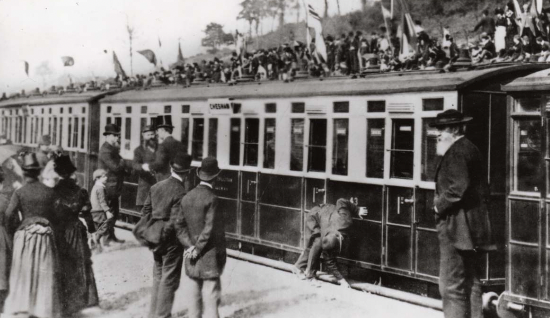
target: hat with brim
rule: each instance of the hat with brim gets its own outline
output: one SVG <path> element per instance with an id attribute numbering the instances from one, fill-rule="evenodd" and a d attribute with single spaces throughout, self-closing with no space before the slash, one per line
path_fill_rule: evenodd
<path id="1" fill-rule="evenodd" d="M 65 175 L 70 175 L 74 173 L 77 170 L 73 163 L 68 155 L 61 155 L 54 160 L 54 171 L 58 174 L 62 176 Z"/>
<path id="2" fill-rule="evenodd" d="M 103 133 L 104 136 L 111 135 L 120 135 L 120 129 L 117 125 L 113 124 L 107 124 Z"/>
<path id="3" fill-rule="evenodd" d="M 33 171 L 40 170 L 41 168 L 35 153 L 28 153 L 24 155 L 23 160 L 23 164 L 21 168 L 26 171 Z"/>
<path id="4" fill-rule="evenodd" d="M 171 115 L 159 115 L 161 116 L 157 116 L 155 124 L 155 129 L 164 128 L 169 128 L 173 129 L 174 127 L 172 124 L 172 120 Z"/>
<path id="5" fill-rule="evenodd" d="M 154 132 L 155 131 L 155 127 L 152 125 L 147 125 L 143 127 L 141 131 L 142 133 L 146 132 L 150 132 L 150 131 Z"/>
<path id="6" fill-rule="evenodd" d="M 175 156 L 173 160 L 170 161 L 170 165 L 172 169 L 175 173 L 184 173 L 189 171 L 192 159 L 190 155 L 184 152 L 178 152 Z"/>
<path id="7" fill-rule="evenodd" d="M 216 158 L 212 157 L 207 157 L 202 160 L 201 166 L 197 171 L 197 175 L 200 180 L 204 181 L 208 181 L 212 180 L 218 176 L 221 171 L 218 166 L 218 162 Z"/>
<path id="8" fill-rule="evenodd" d="M 462 113 L 458 111 L 453 109 L 450 109 L 438 114 L 435 122 L 430 124 L 430 127 L 439 127 L 459 124 L 466 123 L 472 120 L 474 118 L 470 117 L 465 117 Z"/>

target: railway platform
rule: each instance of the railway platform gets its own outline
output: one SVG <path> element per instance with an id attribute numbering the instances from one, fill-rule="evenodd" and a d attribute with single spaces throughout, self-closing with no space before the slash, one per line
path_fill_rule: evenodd
<path id="1" fill-rule="evenodd" d="M 222 279 L 222 302 L 220 313 L 222 317 L 357 317 L 408 317 L 439 318 L 444 316 L 440 311 L 352 289 L 346 289 L 336 285 L 324 282 L 314 284 L 299 279 L 290 273 L 273 268 L 229 257 Z M 152 281 L 152 270 L 153 264 L 151 254 L 145 247 L 141 247 L 133 238 L 131 232 L 117 228 L 117 235 L 127 241 L 123 244 L 115 246 L 93 256 L 94 268 L 100 299 L 100 308 L 90 309 L 83 313 L 83 317 L 130 317 L 134 318 L 147 317 Z M 173 311 L 173 317 L 186 317 L 187 308 L 186 287 L 186 277 L 183 273 L 180 287 L 177 293 Z"/>

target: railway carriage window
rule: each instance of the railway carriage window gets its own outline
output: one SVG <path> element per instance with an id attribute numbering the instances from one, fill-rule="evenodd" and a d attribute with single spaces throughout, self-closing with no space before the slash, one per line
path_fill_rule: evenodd
<path id="1" fill-rule="evenodd" d="M 203 156 L 204 131 L 204 118 L 195 118 L 193 120 L 193 124 L 192 145 L 191 143 L 192 149 L 192 156 L 193 160 L 197 160 L 198 161 L 202 160 Z"/>
<path id="2" fill-rule="evenodd" d="M 49 109 L 49 114 L 52 114 L 52 108 Z"/>
<path id="3" fill-rule="evenodd" d="M 72 114 L 72 107 L 69 107 L 68 110 L 69 114 Z"/>
<path id="4" fill-rule="evenodd" d="M 290 170 L 295 171 L 302 171 L 303 169 L 304 135 L 304 119 L 292 119 L 291 126 L 291 147 L 290 156 L 291 154 L 290 163 Z"/>
<path id="5" fill-rule="evenodd" d="M 30 142 L 31 144 L 34 143 L 34 138 L 35 128 L 34 130 L 35 126 L 34 124 L 35 122 L 35 118 L 31 118 L 30 123 L 30 127 L 31 125 L 30 130 L 31 128 L 30 139 L 31 139 Z"/>
<path id="6" fill-rule="evenodd" d="M 171 113 L 171 107 L 170 105 L 166 105 L 165 107 L 164 105 L 164 113 Z"/>
<path id="7" fill-rule="evenodd" d="M 275 159 L 276 129 L 276 118 L 265 118 L 264 145 L 264 158 L 263 167 L 273 169 L 274 167 Z"/>
<path id="8" fill-rule="evenodd" d="M 71 142 L 72 138 L 72 119 L 70 116 L 68 119 L 68 136 L 67 147 L 71 147 L 72 146 Z"/>
<path id="9" fill-rule="evenodd" d="M 188 147 L 189 133 L 189 118 L 182 118 L 181 121 L 181 134 L 180 139 L 183 145 L 185 150 L 187 151 Z"/>
<path id="10" fill-rule="evenodd" d="M 305 113 L 305 103 L 292 103 L 291 106 L 292 110 L 291 108 L 292 113 Z"/>
<path id="11" fill-rule="evenodd" d="M 120 129 L 122 126 L 122 118 L 120 117 L 114 117 L 115 125 L 117 125 Z"/>
<path id="12" fill-rule="evenodd" d="M 184 113 L 189 113 L 190 111 L 190 105 L 182 105 L 182 109 L 181 112 Z"/>
<path id="13" fill-rule="evenodd" d="M 82 114 L 85 114 L 86 112 L 86 107 L 82 107 Z"/>
<path id="14" fill-rule="evenodd" d="M 142 133 L 143 129 L 147 124 L 147 118 L 140 118 L 140 146 L 143 142 L 143 137 L 141 131 Z"/>
<path id="15" fill-rule="evenodd" d="M 241 120 L 238 118 L 232 118 L 230 125 L 230 156 L 229 161 L 230 165 L 240 165 L 240 128 Z"/>
<path id="16" fill-rule="evenodd" d="M 437 129 L 428 125 L 436 120 L 433 118 L 427 118 L 423 120 L 422 156 L 421 175 L 423 181 L 434 181 L 436 166 L 437 168 L 437 155 L 436 151 L 437 141 Z"/>
<path id="17" fill-rule="evenodd" d="M 217 155 L 217 137 L 218 123 L 218 119 L 216 118 L 211 118 L 209 119 L 208 150 L 208 156 L 216 157 Z"/>
<path id="18" fill-rule="evenodd" d="M 78 137 L 79 123 L 79 119 L 78 117 L 74 119 L 73 137 L 73 142 L 72 147 L 77 148 L 78 148 L 78 143 L 79 139 Z"/>
<path id="19" fill-rule="evenodd" d="M 81 149 L 85 149 L 85 130 L 86 126 L 85 123 L 85 119 L 86 118 L 82 117 L 81 122 L 81 140 L 80 147 Z"/>
<path id="20" fill-rule="evenodd" d="M 265 105 L 265 112 L 268 113 L 276 113 L 277 107 L 276 103 L 268 103 L 266 104 Z"/>
<path id="21" fill-rule="evenodd" d="M 241 106 L 243 105 L 239 104 L 233 104 L 233 114 L 237 114 L 241 112 Z"/>
<path id="22" fill-rule="evenodd" d="M 131 150 L 131 130 L 132 122 L 131 118 L 126 118 L 125 121 L 125 131 L 124 148 L 127 150 Z"/>
<path id="23" fill-rule="evenodd" d="M 540 119 L 521 119 L 516 121 L 516 129 L 515 133 L 516 141 L 516 149 L 515 180 L 516 190 L 521 191 L 537 192 L 539 189 L 540 180 L 539 176 L 542 174 L 540 170 L 541 158 L 541 123 Z"/>
<path id="24" fill-rule="evenodd" d="M 126 113 L 130 114 L 132 111 L 132 107 L 131 106 L 127 106 L 126 109 Z"/>
<path id="25" fill-rule="evenodd" d="M 48 119 L 48 134 L 51 135 L 52 135 L 52 119 L 50 116 Z"/>
<path id="26" fill-rule="evenodd" d="M 57 145 L 57 119 L 55 116 L 53 119 L 53 127 L 50 126 L 51 130 L 52 138 L 52 144 Z"/>
<path id="27" fill-rule="evenodd" d="M 24 117 L 23 121 L 23 125 L 22 130 L 23 128 L 23 137 L 22 142 L 25 143 L 27 142 L 27 117 Z"/>
<path id="28" fill-rule="evenodd" d="M 391 157 L 390 174 L 392 178 L 413 179 L 413 166 L 414 144 L 414 119 L 396 119 L 393 120 Z"/>
<path id="29" fill-rule="evenodd" d="M 349 111 L 349 102 L 334 102 L 333 107 L 334 114 L 335 113 L 348 113 Z"/>
<path id="30" fill-rule="evenodd" d="M 59 110 L 61 115 L 62 114 L 64 113 L 64 108 L 60 108 Z"/>
<path id="31" fill-rule="evenodd" d="M 311 119 L 310 122 L 309 140 L 308 151 L 308 171 L 322 172 L 326 172 L 326 154 L 327 132 L 327 119 Z"/>
<path id="32" fill-rule="evenodd" d="M 423 111 L 442 111 L 444 108 L 444 99 L 442 98 L 435 98 L 433 99 L 424 99 L 422 100 L 423 106 Z"/>
<path id="33" fill-rule="evenodd" d="M 332 169 L 332 173 L 336 175 L 348 175 L 348 140 L 349 138 L 348 119 L 334 119 L 333 142 L 333 148 Z"/>
<path id="34" fill-rule="evenodd" d="M 107 117 L 107 121 L 106 119 L 107 124 L 111 124 L 112 122 L 112 118 L 111 117 Z"/>
<path id="35" fill-rule="evenodd" d="M 141 106 L 141 111 L 140 109 L 141 114 L 146 114 L 147 112 L 147 106 Z"/>
<path id="36" fill-rule="evenodd" d="M 257 166 L 258 164 L 259 135 L 259 118 L 249 118 L 245 119 L 244 154 L 244 166 Z"/>
<path id="37" fill-rule="evenodd" d="M 384 100 L 380 101 L 367 101 L 367 112 L 371 113 L 374 112 L 385 112 L 386 104 Z"/>
<path id="38" fill-rule="evenodd" d="M 516 99 L 514 105 L 515 103 L 514 111 L 519 112 L 535 112 L 539 113 L 541 104 L 540 106 L 541 101 L 540 98 L 537 98 L 528 97 L 524 98 L 520 98 Z"/>
<path id="39" fill-rule="evenodd" d="M 109 113 L 111 113 L 112 109 L 112 107 L 111 106 L 107 106 L 106 112 Z"/>

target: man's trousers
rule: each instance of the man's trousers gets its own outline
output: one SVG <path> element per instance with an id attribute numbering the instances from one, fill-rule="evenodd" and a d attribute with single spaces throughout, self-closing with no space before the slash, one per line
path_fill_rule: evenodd
<path id="1" fill-rule="evenodd" d="M 190 297 L 191 299 L 188 314 L 189 318 L 219 318 L 219 313 L 218 308 L 220 304 L 221 296 L 221 284 L 219 278 L 209 279 L 199 279 L 190 277 Z"/>
<path id="2" fill-rule="evenodd" d="M 173 305 L 175 294 L 179 286 L 180 282 L 183 260 L 183 247 L 179 244 L 174 244 L 158 252 L 153 252 L 154 259 L 153 280 L 153 285 L 150 311 L 149 318 L 162 318 L 171 317 L 171 313 Z"/>

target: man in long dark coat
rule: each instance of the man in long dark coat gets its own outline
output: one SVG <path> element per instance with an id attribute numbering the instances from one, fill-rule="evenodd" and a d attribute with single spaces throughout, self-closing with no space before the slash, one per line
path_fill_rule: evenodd
<path id="1" fill-rule="evenodd" d="M 161 238 L 158 244 L 152 247 L 154 259 L 154 271 L 152 297 L 149 314 L 149 318 L 159 318 L 170 317 L 175 293 L 179 286 L 184 250 L 176 236 L 172 220 L 177 217 L 181 199 L 186 195 L 187 189 L 185 185 L 191 162 L 191 158 L 187 153 L 179 152 L 171 163 L 171 176 L 164 180 L 152 186 L 143 207 L 142 215 L 152 214 L 152 219 L 161 222 L 162 226 L 154 228 L 157 233 L 149 233 L 150 235 Z"/>
<path id="2" fill-rule="evenodd" d="M 482 259 L 485 252 L 495 249 L 491 239 L 491 233 L 485 195 L 487 190 L 483 160 L 477 147 L 464 137 L 465 123 L 472 119 L 455 110 L 448 110 L 437 115 L 436 122 L 431 125 L 438 129 L 437 155 L 443 156 L 437 168 L 435 176 L 436 186 L 434 201 L 434 210 L 436 214 L 438 236 L 440 244 L 440 290 L 443 300 L 443 310 L 446 318 L 482 318 L 482 304 L 480 283 Z"/>
<path id="3" fill-rule="evenodd" d="M 142 144 L 134 150 L 133 169 L 139 176 L 137 193 L 136 198 L 136 206 L 139 211 L 142 208 L 146 198 L 152 185 L 156 184 L 156 178 L 150 171 L 146 171 L 143 169 L 145 164 L 148 164 L 154 161 L 155 157 L 156 143 L 154 139 L 155 137 L 154 126 L 148 125 L 142 128 Z"/>
<path id="4" fill-rule="evenodd" d="M 107 171 L 107 180 L 105 186 L 106 197 L 107 203 L 113 216 L 110 221 L 114 223 L 118 217 L 120 211 L 119 204 L 119 198 L 122 192 L 123 182 L 124 177 L 127 173 L 130 167 L 126 164 L 124 160 L 120 155 L 120 128 L 113 124 L 107 124 L 104 131 L 105 141 L 101 147 L 99 152 L 98 163 L 98 168 Z M 112 226 L 108 236 L 110 240 L 121 243 L 125 241 L 117 239 L 114 233 L 114 226 Z"/>
<path id="5" fill-rule="evenodd" d="M 170 177 L 170 161 L 174 159 L 175 155 L 180 152 L 188 153 L 187 151 L 181 142 L 172 137 L 173 127 L 171 117 L 170 115 L 157 116 L 156 123 L 156 130 L 159 144 L 155 155 L 155 160 L 149 164 L 144 165 L 143 170 L 148 171 L 154 171 L 157 181 L 158 182 Z"/>
<path id="6" fill-rule="evenodd" d="M 213 185 L 220 171 L 217 160 L 211 156 L 202 160 L 201 168 L 197 171 L 198 176 L 201 181 L 199 185 L 188 193 L 181 201 L 181 207 L 175 222 L 175 226 L 179 241 L 186 247 L 185 255 L 185 273 L 190 278 L 191 290 L 191 302 L 188 314 L 190 318 L 211 317 L 219 317 L 218 307 L 220 303 L 221 289 L 220 277 L 224 269 L 226 261 L 226 247 L 223 215 L 219 207 L 219 200 L 213 190 Z"/>

